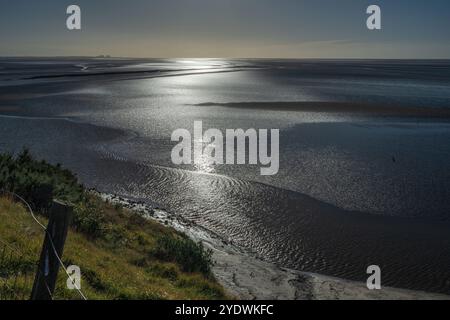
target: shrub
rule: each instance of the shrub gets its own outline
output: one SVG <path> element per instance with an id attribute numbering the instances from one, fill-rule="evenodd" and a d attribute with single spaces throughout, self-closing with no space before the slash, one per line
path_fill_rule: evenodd
<path id="1" fill-rule="evenodd" d="M 153 253 L 154 256 L 164 261 L 173 262 L 180 264 L 184 272 L 199 272 L 205 275 L 210 275 L 212 262 L 212 250 L 205 250 L 201 243 L 196 243 L 190 239 L 183 235 L 175 237 L 173 236 L 164 235 L 157 239 L 157 246 Z"/>
<path id="2" fill-rule="evenodd" d="M 77 182 L 77 178 L 70 171 L 62 169 L 60 166 L 53 166 L 44 161 L 37 161 L 33 159 L 29 151 L 26 149 L 15 158 L 8 154 L 0 155 L 0 189 L 18 194 L 26 200 L 35 211 L 46 212 L 50 207 L 54 198 L 65 201 L 76 203 L 82 200 L 84 193 L 83 187 Z"/>
<path id="3" fill-rule="evenodd" d="M 44 161 L 40 161 L 34 160 L 29 151 L 25 150 L 15 157 L 8 154 L 0 155 L 0 190 L 16 193 L 26 200 L 34 210 L 40 213 L 45 214 L 51 206 L 54 199 L 66 201 L 74 205 L 74 209 L 73 226 L 79 231 L 94 237 L 101 236 L 104 229 L 104 214 L 99 204 L 87 196 L 82 185 L 78 183 L 76 176 L 69 171 L 62 168 L 59 164 L 54 166 Z"/>
<path id="4" fill-rule="evenodd" d="M 75 205 L 73 219 L 72 223 L 76 230 L 83 233 L 95 238 L 103 235 L 105 228 L 105 218 L 102 210 L 96 203 L 92 201 L 88 198 L 86 198 L 85 201 L 80 202 Z"/>

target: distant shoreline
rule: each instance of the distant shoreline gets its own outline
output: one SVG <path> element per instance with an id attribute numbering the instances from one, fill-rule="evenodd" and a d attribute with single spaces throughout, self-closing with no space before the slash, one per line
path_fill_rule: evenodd
<path id="1" fill-rule="evenodd" d="M 41 60 L 45 59 L 68 60 L 75 59 L 98 60 L 125 60 L 148 61 L 152 61 L 156 60 L 163 61 L 181 59 L 218 60 L 222 59 L 233 60 L 252 60 L 259 61 L 257 60 L 265 61 L 269 60 L 282 61 L 375 61 L 373 62 L 379 61 L 384 62 L 391 61 L 395 62 L 404 61 L 408 62 L 409 61 L 437 62 L 441 61 L 446 62 L 450 61 L 450 59 L 441 57 L 421 58 L 352 58 L 327 58 L 305 57 L 228 57 L 230 58 L 217 56 L 213 57 L 195 57 L 183 56 L 161 57 L 147 57 L 137 56 L 133 57 L 125 56 L 112 56 L 108 55 L 104 56 L 88 55 L 29 55 L 0 55 L 0 59 L 11 60 L 34 60 L 36 59 Z"/>

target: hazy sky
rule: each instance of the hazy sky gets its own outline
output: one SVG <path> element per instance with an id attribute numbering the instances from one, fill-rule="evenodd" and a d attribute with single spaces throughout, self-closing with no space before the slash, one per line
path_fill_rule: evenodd
<path id="1" fill-rule="evenodd" d="M 24 55 L 28 56 L 91 55 L 108 54 L 114 56 L 141 57 L 239 57 L 328 58 L 450 58 L 450 0 L 380 0 L 376 1 L 356 0 L 126 0 L 0 0 L 0 56 Z M 82 12 L 82 31 L 68 31 L 66 27 L 66 7 L 71 4 L 80 5 Z M 369 31 L 366 27 L 366 8 L 371 4 L 378 4 L 382 10 L 382 31 Z"/>

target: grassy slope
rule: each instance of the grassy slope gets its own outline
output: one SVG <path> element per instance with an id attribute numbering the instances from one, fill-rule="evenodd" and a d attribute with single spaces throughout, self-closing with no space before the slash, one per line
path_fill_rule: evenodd
<path id="1" fill-rule="evenodd" d="M 65 248 L 63 259 L 65 265 L 79 265 L 82 273 L 82 288 L 89 299 L 220 299 L 227 298 L 222 288 L 215 280 L 210 272 L 211 256 L 203 247 L 172 229 L 144 218 L 123 208 L 106 203 L 85 191 L 72 173 L 57 166 L 35 160 L 25 151 L 15 158 L 8 155 L 0 155 L 0 189 L 12 191 L 21 195 L 29 202 L 43 224 L 47 225 L 46 214 L 53 198 L 63 199 L 74 204 L 74 217 Z M 24 254 L 20 257 L 12 256 L 12 263 L 7 259 L 2 259 L 0 251 L 0 299 L 7 287 L 1 284 L 6 279 L 13 281 L 11 274 L 18 271 L 22 273 L 16 284 L 18 296 L 29 295 L 30 283 L 33 279 L 44 236 L 43 232 L 23 206 L 3 196 L 0 200 L 0 249 L 4 247 L 3 242 L 11 244 Z M 66 289 L 66 278 L 61 270 L 55 295 L 59 299 L 79 298 L 77 293 Z"/>
<path id="2" fill-rule="evenodd" d="M 159 239 L 167 237 L 183 237 L 173 230 L 157 223 L 145 220 L 133 213 L 104 204 L 105 210 L 114 223 L 122 224 L 122 234 L 117 240 L 91 239 L 85 235 L 71 230 L 66 243 L 63 259 L 66 266 L 73 264 L 80 266 L 82 273 L 82 289 L 89 299 L 222 299 L 226 297 L 221 287 L 209 276 L 199 273 L 193 273 L 183 272 L 181 265 L 155 258 L 153 254 Z M 19 277 L 17 286 L 20 291 L 16 292 L 20 297 L 24 293 L 28 296 L 35 269 L 33 263 L 37 260 L 43 240 L 43 233 L 24 208 L 10 199 L 2 197 L 0 201 L 0 238 L 24 253 L 22 257 L 13 256 L 15 270 L 19 268 L 27 275 L 28 283 L 23 286 L 24 276 Z M 79 298 L 78 294 L 65 288 L 66 278 L 61 270 L 55 295 L 57 299 Z M 1 266 L 2 273 L 6 272 L 8 265 Z M 44 226 L 47 222 L 45 218 L 39 217 Z"/>

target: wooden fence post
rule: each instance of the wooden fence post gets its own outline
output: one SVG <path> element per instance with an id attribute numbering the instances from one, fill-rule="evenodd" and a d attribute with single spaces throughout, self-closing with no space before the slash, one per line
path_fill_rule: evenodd
<path id="1" fill-rule="evenodd" d="M 61 202 L 53 201 L 47 228 L 48 232 L 46 233 L 41 253 L 37 272 L 35 278 L 31 296 L 31 300 L 51 300 L 55 289 L 60 263 L 55 253 L 55 249 L 59 257 L 62 258 L 63 250 L 70 222 L 71 222 L 73 208 Z M 49 238 L 50 236 L 55 247 L 53 248 Z"/>

